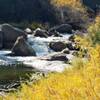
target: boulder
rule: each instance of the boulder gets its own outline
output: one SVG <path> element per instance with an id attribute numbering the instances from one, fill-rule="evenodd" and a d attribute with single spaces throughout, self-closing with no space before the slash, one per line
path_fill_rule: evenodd
<path id="1" fill-rule="evenodd" d="M 3 47 L 3 33 L 4 32 L 0 31 L 0 49 L 4 48 Z"/>
<path id="2" fill-rule="evenodd" d="M 68 24 L 62 24 L 58 26 L 56 26 L 54 27 L 49 30 L 49 32 L 55 32 L 56 31 L 62 33 L 70 33 L 71 35 L 72 31 L 72 26 Z"/>
<path id="3" fill-rule="evenodd" d="M 34 50 L 25 39 L 21 36 L 22 37 L 18 37 L 12 49 L 12 53 L 16 56 L 36 56 L 36 54 Z"/>
<path id="4" fill-rule="evenodd" d="M 39 28 L 38 28 L 34 31 L 33 35 L 34 33 L 34 36 L 47 38 L 48 36 L 48 32 L 45 30 L 43 30 Z"/>
<path id="5" fill-rule="evenodd" d="M 26 40 L 27 36 L 26 33 L 20 29 L 16 28 L 9 24 L 2 24 L 1 26 L 1 30 L 3 33 L 3 47 L 9 49 L 7 48 L 12 48 L 14 43 L 15 43 L 16 39 L 20 36 L 23 36 Z M 8 44 L 9 46 L 5 45 Z M 10 42 L 10 45 L 9 44 Z"/>
<path id="6" fill-rule="evenodd" d="M 60 53 L 54 53 L 50 55 L 48 56 L 50 56 L 48 60 L 51 61 L 56 61 L 54 60 L 62 61 L 66 61 L 67 63 L 68 59 L 66 56 L 66 54 L 62 53 L 58 52 Z"/>
<path id="7" fill-rule="evenodd" d="M 66 44 L 62 42 L 58 41 L 59 42 L 51 42 L 49 45 L 49 47 L 53 50 L 57 52 L 61 51 L 66 48 Z"/>

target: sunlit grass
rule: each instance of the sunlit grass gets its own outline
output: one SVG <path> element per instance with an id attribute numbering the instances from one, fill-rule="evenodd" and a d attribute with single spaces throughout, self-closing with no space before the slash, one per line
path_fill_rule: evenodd
<path id="1" fill-rule="evenodd" d="M 100 63 L 100 46 L 98 46 L 94 49 L 95 48 L 90 48 L 90 53 L 91 55 L 89 61 L 85 62 L 85 63 L 80 59 L 76 59 L 76 60 L 73 64 L 73 68 L 65 71 L 62 73 L 50 74 L 50 76 L 49 77 L 45 79 L 46 78 L 41 79 L 40 81 L 35 83 L 36 84 L 28 85 L 22 84 L 22 87 L 20 91 L 15 93 L 9 94 L 3 99 L 8 100 L 100 100 L 100 66 L 99 67 Z"/>

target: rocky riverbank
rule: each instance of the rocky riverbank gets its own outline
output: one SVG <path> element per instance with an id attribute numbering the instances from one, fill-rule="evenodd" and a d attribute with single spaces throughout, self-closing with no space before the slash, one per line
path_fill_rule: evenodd
<path id="1" fill-rule="evenodd" d="M 65 70 L 67 68 L 71 68 L 71 62 L 74 57 L 75 57 L 73 52 L 76 52 L 80 50 L 79 46 L 78 49 L 75 42 L 74 43 L 74 38 L 75 32 L 69 24 L 64 24 L 57 26 L 54 27 L 49 30 L 48 31 L 43 29 L 37 28 L 36 30 L 32 30 L 28 28 L 26 30 L 22 30 L 15 27 L 11 25 L 7 24 L 2 24 L 0 28 L 0 40 L 1 38 L 0 45 L 0 70 L 2 73 L 0 76 L 0 80 L 14 80 L 22 78 L 28 73 L 40 72 L 42 73 L 57 72 L 61 72 Z"/>

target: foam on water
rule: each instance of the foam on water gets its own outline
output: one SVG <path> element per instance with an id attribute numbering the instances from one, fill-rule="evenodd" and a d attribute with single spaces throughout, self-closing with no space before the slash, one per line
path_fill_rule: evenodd
<path id="1" fill-rule="evenodd" d="M 45 38 L 35 37 L 32 35 L 28 35 L 28 41 L 33 48 L 36 52 L 37 56 L 41 56 L 46 55 L 52 52 L 54 52 L 48 47 L 50 46 L 48 46 L 50 42 L 55 42 L 60 41 L 64 42 L 62 41 L 67 41 L 70 36 L 71 35 L 63 35 L 63 37 L 51 37 Z"/>
<path id="2" fill-rule="evenodd" d="M 30 66 L 38 70 L 44 71 L 48 72 L 48 71 L 52 72 L 53 71 L 60 72 L 64 71 L 65 68 L 68 68 L 69 65 L 64 63 L 65 62 L 59 61 L 51 61 L 41 60 L 40 61 L 39 56 L 44 57 L 44 56 L 50 54 L 48 53 L 54 52 L 48 47 L 50 46 L 48 46 L 50 42 L 59 41 L 67 41 L 70 35 L 63 35 L 63 37 L 51 37 L 45 38 L 35 37 L 32 35 L 28 35 L 28 41 L 30 44 L 34 49 L 35 50 L 38 57 L 17 57 L 5 56 L 10 53 L 12 52 L 10 51 L 6 51 L 4 50 L 0 51 L 0 63 L 5 65 L 10 64 L 16 64 L 16 62 L 22 62 L 26 65 Z M 70 59 L 72 59 L 73 56 L 69 54 L 68 57 Z"/>

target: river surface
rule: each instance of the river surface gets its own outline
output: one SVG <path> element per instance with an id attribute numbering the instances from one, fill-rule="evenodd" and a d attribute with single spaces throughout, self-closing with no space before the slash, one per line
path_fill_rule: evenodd
<path id="1" fill-rule="evenodd" d="M 28 40 L 29 44 L 33 47 L 35 51 L 37 56 L 35 57 L 25 57 L 17 56 L 19 57 L 15 56 L 17 57 L 7 56 L 12 52 L 9 50 L 1 50 L 0 53 L 0 73 L 1 71 L 2 75 L 0 75 L 0 89 L 5 86 L 5 87 L 9 86 L 7 83 L 7 86 L 4 85 L 3 81 L 7 79 L 7 80 L 12 79 L 14 79 L 17 75 L 24 73 L 31 71 L 29 70 L 30 68 L 32 72 L 33 71 L 35 70 L 38 71 L 45 73 L 52 72 L 61 72 L 65 70 L 65 68 L 70 68 L 71 66 L 62 61 L 51 61 L 43 60 L 43 59 L 41 60 L 40 58 L 43 58 L 48 55 L 52 53 L 54 53 L 54 51 L 49 48 L 49 44 L 50 42 L 61 41 L 65 41 L 67 42 L 69 37 L 71 36 L 67 34 L 68 35 L 63 35 L 63 37 L 51 37 L 45 38 L 35 37 L 31 35 L 28 35 Z M 24 71 L 20 73 L 20 72 L 19 68 L 12 66 L 17 64 L 19 63 L 22 63 L 28 66 L 28 67 L 23 68 L 22 66 L 22 70 Z M 72 54 L 68 54 L 66 55 L 69 60 L 71 60 L 73 58 Z M 10 82 L 13 84 L 13 83 L 11 80 Z M 2 82 L 3 84 L 1 84 Z M 4 80 L 3 79 L 4 77 Z"/>

